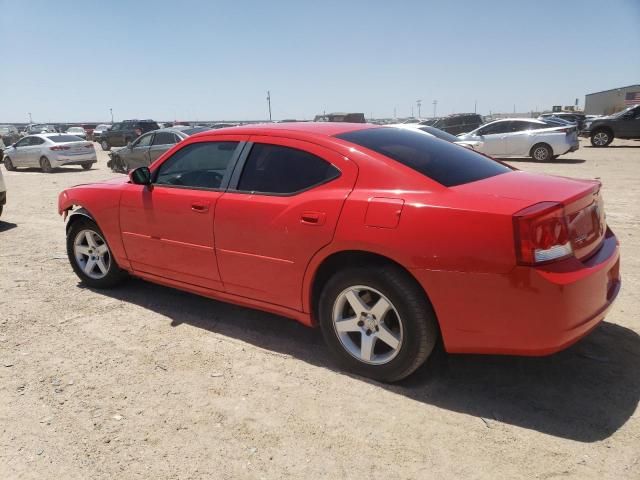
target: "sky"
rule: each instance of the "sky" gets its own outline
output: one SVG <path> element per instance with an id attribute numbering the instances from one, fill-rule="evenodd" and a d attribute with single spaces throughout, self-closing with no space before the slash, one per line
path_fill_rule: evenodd
<path id="1" fill-rule="evenodd" d="M 4 57 L 0 69 L 0 122 L 27 122 L 31 113 L 34 122 L 109 121 L 111 108 L 116 121 L 129 118 L 152 118 L 159 121 L 268 119 L 267 90 L 271 91 L 272 119 L 312 119 L 317 113 L 339 111 L 363 112 L 369 118 L 418 115 L 416 100 L 422 100 L 421 116 L 432 116 L 436 99 L 436 115 L 475 111 L 482 114 L 550 109 L 552 105 L 583 105 L 586 93 L 640 83 L 640 0 L 492 1 L 327 0 L 319 1 L 237 0 L 137 1 L 0 0 L 0 41 Z"/>

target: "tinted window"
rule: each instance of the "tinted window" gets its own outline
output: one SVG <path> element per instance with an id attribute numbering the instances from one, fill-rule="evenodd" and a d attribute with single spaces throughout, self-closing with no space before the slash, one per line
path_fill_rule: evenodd
<path id="1" fill-rule="evenodd" d="M 18 147 L 26 146 L 30 144 L 30 141 L 31 137 L 26 137 L 17 142 L 15 145 Z"/>
<path id="2" fill-rule="evenodd" d="M 503 121 L 490 124 L 482 128 L 478 133 L 481 135 L 485 135 L 505 133 L 509 130 L 509 122 Z"/>
<path id="3" fill-rule="evenodd" d="M 169 185 L 214 189 L 219 188 L 238 144 L 237 142 L 202 142 L 188 145 L 176 152 L 166 161 L 159 168 L 155 183 Z"/>
<path id="4" fill-rule="evenodd" d="M 133 143 L 134 148 L 135 147 L 148 147 L 150 144 L 153 137 L 153 134 L 149 134 L 139 137 L 140 138 Z"/>
<path id="5" fill-rule="evenodd" d="M 187 135 L 194 135 L 194 134 L 210 130 L 212 128 L 208 127 L 194 127 L 196 128 L 191 128 L 183 129 L 182 131 Z"/>
<path id="6" fill-rule="evenodd" d="M 509 132 L 518 132 L 530 130 L 538 128 L 538 124 L 533 122 L 519 121 L 510 121 L 509 124 Z"/>
<path id="7" fill-rule="evenodd" d="M 44 144 L 45 140 L 39 137 L 32 137 L 30 141 L 30 145 L 34 146 Z M 78 140 L 82 141 L 83 140 L 78 137 L 75 137 L 79 139 Z"/>
<path id="8" fill-rule="evenodd" d="M 157 132 L 153 141 L 152 145 L 169 145 L 177 143 L 176 137 L 173 133 L 169 132 Z"/>
<path id="9" fill-rule="evenodd" d="M 415 132 L 398 129 L 382 127 L 355 131 L 339 135 L 337 137 L 362 146 L 384 155 L 417 171 L 445 186 L 454 186 L 483 179 L 510 171 L 508 167 L 466 148 Z"/>
<path id="10" fill-rule="evenodd" d="M 246 162 L 238 186 L 238 190 L 253 192 L 284 194 L 292 194 L 326 182 L 339 176 L 339 172 L 333 165 L 314 155 L 304 151 L 282 146 L 263 144 L 254 144 Z"/>
<path id="11" fill-rule="evenodd" d="M 56 136 L 51 136 L 47 138 L 55 143 L 76 142 L 80 141 L 84 142 L 85 141 L 81 138 L 74 135 L 54 135 Z"/>
<path id="12" fill-rule="evenodd" d="M 420 126 L 419 129 L 426 132 L 431 134 L 436 137 L 449 142 L 455 142 L 459 140 L 458 137 L 443 131 L 434 127 L 426 126 Z"/>

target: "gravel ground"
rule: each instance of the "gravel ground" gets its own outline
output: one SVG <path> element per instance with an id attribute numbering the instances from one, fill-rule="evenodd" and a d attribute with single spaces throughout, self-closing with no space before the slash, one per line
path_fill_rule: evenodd
<path id="1" fill-rule="evenodd" d="M 546 358 L 439 355 L 402 384 L 384 385 L 335 371 L 318 331 L 275 316 L 191 295 L 137 280 L 110 292 L 93 291 L 80 286 L 66 259 L 63 222 L 56 212 L 57 193 L 67 186 L 110 178 L 105 152 L 99 152 L 99 163 L 90 172 L 71 166 L 47 175 L 33 169 L 4 173 L 9 202 L 0 222 L 0 479 L 40 479 L 325 478 L 460 478 L 515 479 L 519 478 L 640 479 L 640 298 L 640 203 L 640 142 L 616 141 L 610 149 L 592 149 L 583 141 L 581 149 L 548 165 L 525 159 L 512 161 L 520 169 L 602 180 L 609 224 L 621 240 L 623 289 L 607 320 L 587 338 L 566 351 Z"/>

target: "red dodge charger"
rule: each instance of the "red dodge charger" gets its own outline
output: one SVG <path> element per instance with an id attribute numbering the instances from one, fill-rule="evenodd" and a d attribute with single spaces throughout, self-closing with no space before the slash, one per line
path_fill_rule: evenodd
<path id="1" fill-rule="evenodd" d="M 243 126 L 205 132 L 180 142 L 150 166 L 135 169 L 128 178 L 68 188 L 59 195 L 59 212 L 67 217 L 67 252 L 73 269 L 86 285 L 97 288 L 113 287 L 130 275 L 198 294 L 283 315 L 309 326 L 320 325 L 330 351 L 345 369 L 383 381 L 397 381 L 411 374 L 430 356 L 439 335 L 447 352 L 544 355 L 563 349 L 591 331 L 605 316 L 620 288 L 618 240 L 606 224 L 599 182 L 524 173 L 473 151 L 418 132 L 364 124 L 302 123 Z"/>

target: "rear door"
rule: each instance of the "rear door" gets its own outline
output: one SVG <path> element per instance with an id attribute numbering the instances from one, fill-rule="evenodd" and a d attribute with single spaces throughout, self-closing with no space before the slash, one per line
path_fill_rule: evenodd
<path id="1" fill-rule="evenodd" d="M 528 156 L 533 143 L 535 127 L 542 124 L 536 124 L 532 122 L 521 121 L 515 120 L 516 121 L 504 122 L 508 124 L 507 131 L 504 135 L 504 141 L 505 155 L 512 156 Z"/>
<path id="2" fill-rule="evenodd" d="M 253 136 L 233 174 L 229 189 L 219 200 L 216 209 L 215 227 L 216 253 L 223 283 L 226 291 L 238 295 L 298 310 L 302 309 L 301 285 L 306 267 L 314 254 L 332 241 L 342 205 L 354 186 L 358 168 L 339 154 L 324 147 L 302 141 L 277 137 Z"/>
<path id="3" fill-rule="evenodd" d="M 147 154 L 148 165 L 149 164 L 155 161 L 158 157 L 171 148 L 180 141 L 176 134 L 172 132 L 156 132 L 153 140 Z"/>

